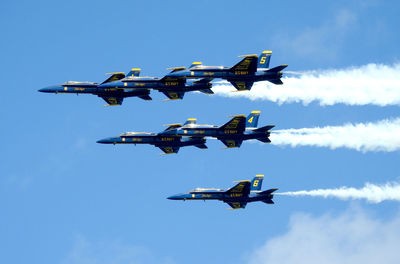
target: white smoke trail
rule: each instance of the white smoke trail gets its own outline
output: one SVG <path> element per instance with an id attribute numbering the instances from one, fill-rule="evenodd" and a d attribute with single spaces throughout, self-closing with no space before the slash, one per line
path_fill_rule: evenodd
<path id="1" fill-rule="evenodd" d="M 268 100 L 279 104 L 296 102 L 300 102 L 306 105 L 314 101 L 322 105 L 332 105 L 340 103 L 351 105 L 362 105 L 371 104 L 380 106 L 395 105 L 400 105 L 400 64 L 395 64 L 391 66 L 378 64 L 369 64 L 359 67 L 355 67 L 337 70 L 311 71 L 305 72 L 298 76 L 288 77 L 283 78 L 284 85 L 275 85 L 268 82 L 260 82 L 254 83 L 253 88 L 249 91 L 237 92 L 230 83 L 224 81 L 214 83 L 213 89 L 216 94 L 227 97 L 243 97 L 253 100 Z"/>
<path id="2" fill-rule="evenodd" d="M 389 200 L 400 201 L 400 183 L 387 183 L 382 185 L 378 185 L 367 183 L 363 187 L 359 189 L 351 187 L 346 187 L 346 186 L 334 189 L 319 189 L 307 191 L 306 190 L 290 192 L 275 193 L 279 195 L 296 196 L 310 196 L 328 198 L 332 197 L 337 198 L 344 200 L 355 199 L 364 199 L 372 203 L 379 203 L 383 201 Z"/>
<path id="3" fill-rule="evenodd" d="M 274 131 L 270 136 L 271 144 L 278 145 L 290 145 L 291 147 L 302 146 L 310 146 L 327 147 L 334 149 L 342 147 L 364 152 L 371 151 L 381 151 L 390 152 L 400 150 L 400 118 L 389 120 L 384 120 L 374 123 L 346 124 L 342 126 L 332 126 L 296 129 L 287 129 Z"/>

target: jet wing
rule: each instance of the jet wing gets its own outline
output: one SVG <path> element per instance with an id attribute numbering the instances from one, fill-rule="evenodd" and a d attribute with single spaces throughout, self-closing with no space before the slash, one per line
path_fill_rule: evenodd
<path id="1" fill-rule="evenodd" d="M 176 124 L 168 124 L 164 126 L 168 126 L 167 129 L 163 130 L 165 131 L 169 131 L 169 130 L 182 127 L 182 124 L 178 123 Z"/>
<path id="2" fill-rule="evenodd" d="M 245 58 L 231 68 L 232 71 L 247 72 L 246 76 L 247 75 L 250 73 L 253 73 L 257 71 L 257 67 L 258 59 L 257 55 L 246 55 L 248 56 L 244 56 Z"/>
<path id="3" fill-rule="evenodd" d="M 125 73 L 121 73 L 123 72 L 119 73 L 109 73 L 111 76 L 103 82 L 102 83 L 102 84 L 106 83 L 120 80 L 124 78 L 125 78 Z"/>
<path id="4" fill-rule="evenodd" d="M 164 153 L 165 154 L 174 154 L 178 153 L 178 152 L 180 148 L 179 146 L 158 146 Z"/>
<path id="5" fill-rule="evenodd" d="M 244 197 L 248 196 L 250 192 L 250 188 L 251 182 L 249 181 L 240 181 L 238 184 L 226 191 L 227 194 L 243 194 L 240 196 L 235 196 L 238 197 Z"/>
<path id="6" fill-rule="evenodd" d="M 247 203 L 248 202 L 225 202 L 228 204 L 233 208 L 231 209 L 244 209 L 246 207 Z"/>
<path id="7" fill-rule="evenodd" d="M 169 100 L 172 100 L 183 99 L 185 92 L 183 91 L 163 91 L 161 92 L 169 98 Z"/>
<path id="8" fill-rule="evenodd" d="M 228 80 L 238 91 L 242 91 L 249 90 L 252 88 L 254 82 L 252 81 L 242 81 L 232 80 Z"/>
<path id="9" fill-rule="evenodd" d="M 231 120 L 219 128 L 219 129 L 224 130 L 237 130 L 237 132 L 242 132 L 245 130 L 246 122 L 246 117 L 243 115 L 237 115 L 239 116 L 234 116 Z"/>
<path id="10" fill-rule="evenodd" d="M 220 139 L 221 142 L 226 145 L 226 148 L 231 148 L 240 147 L 243 141 L 244 140 L 230 139 Z"/>
<path id="11" fill-rule="evenodd" d="M 123 97 L 107 96 L 101 96 L 101 98 L 107 102 L 110 106 L 115 105 L 122 105 L 123 99 L 124 99 Z"/>

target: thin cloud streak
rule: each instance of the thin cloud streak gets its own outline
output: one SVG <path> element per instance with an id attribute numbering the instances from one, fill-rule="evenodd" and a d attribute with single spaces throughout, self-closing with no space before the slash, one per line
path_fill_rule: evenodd
<path id="1" fill-rule="evenodd" d="M 273 145 L 283 146 L 288 145 L 292 147 L 303 146 L 330 147 L 330 149 L 343 148 L 353 149 L 361 152 L 376 151 L 391 152 L 400 150 L 400 118 L 391 120 L 389 119 L 373 123 L 346 124 L 342 126 L 332 126 L 308 128 L 278 130 L 271 134 L 270 138 Z"/>
<path id="2" fill-rule="evenodd" d="M 384 201 L 390 200 L 395 201 L 400 201 L 400 184 L 395 182 L 393 183 L 389 183 L 378 185 L 367 183 L 361 188 L 346 187 L 346 186 L 338 188 L 332 189 L 325 189 L 305 190 L 288 192 L 276 193 L 277 195 L 294 196 L 306 196 L 328 198 L 337 198 L 343 200 L 356 200 L 363 199 L 369 202 L 374 203 L 380 203 Z"/>
<path id="3" fill-rule="evenodd" d="M 362 66 L 343 69 L 336 69 L 304 72 L 297 76 L 283 77 L 284 85 L 275 85 L 268 82 L 255 82 L 251 91 L 236 92 L 232 85 L 226 81 L 214 83 L 213 90 L 219 96 L 239 98 L 246 98 L 252 100 L 268 100 L 280 104 L 297 102 L 306 105 L 315 102 L 321 105 L 332 105 L 336 104 L 357 105 L 376 105 L 381 106 L 396 105 L 400 105 L 400 64 L 389 65 L 377 64 L 369 64 Z"/>

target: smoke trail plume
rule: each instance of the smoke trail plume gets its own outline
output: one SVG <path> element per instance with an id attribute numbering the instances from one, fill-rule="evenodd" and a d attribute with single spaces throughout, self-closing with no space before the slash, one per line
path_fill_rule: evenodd
<path id="1" fill-rule="evenodd" d="M 319 189 L 307 191 L 306 190 L 291 192 L 275 193 L 279 195 L 294 196 L 310 196 L 328 198 L 332 197 L 342 199 L 340 200 L 359 199 L 364 199 L 372 203 L 379 203 L 387 200 L 400 201 L 400 183 L 387 183 L 382 185 L 378 185 L 367 183 L 363 187 L 359 189 L 350 187 L 344 187 L 333 189 Z"/>
<path id="2" fill-rule="evenodd" d="M 389 120 L 384 120 L 374 123 L 346 124 L 342 126 L 332 126 L 308 128 L 278 130 L 271 134 L 270 138 L 273 145 L 290 145 L 291 147 L 302 146 L 310 146 L 327 147 L 334 149 L 342 147 L 364 152 L 371 151 L 381 151 L 390 152 L 400 150 L 400 118 Z"/>
<path id="3" fill-rule="evenodd" d="M 235 90 L 231 84 L 227 82 L 220 82 L 214 83 L 213 89 L 216 94 L 227 97 L 243 97 L 253 100 L 268 100 L 279 104 L 296 102 L 300 102 L 306 105 L 312 102 L 316 102 L 322 105 L 332 105 L 340 103 L 351 105 L 364 105 L 371 104 L 380 106 L 395 105 L 400 105 L 400 64 L 391 65 L 369 64 L 360 67 L 356 67 L 337 70 L 311 71 L 305 72 L 297 76 L 283 78 L 284 85 L 275 85 L 268 82 L 260 82 L 254 83 L 253 88 L 249 91 L 237 92 L 233 93 Z"/>

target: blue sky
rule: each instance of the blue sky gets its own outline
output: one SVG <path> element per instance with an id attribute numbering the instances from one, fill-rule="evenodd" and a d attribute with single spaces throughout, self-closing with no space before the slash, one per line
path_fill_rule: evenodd
<path id="1" fill-rule="evenodd" d="M 344 148 L 290 147 L 244 143 L 240 149 L 221 150 L 221 142 L 209 139 L 208 150 L 186 147 L 177 155 L 159 156 L 160 150 L 150 146 L 112 146 L 96 144 L 96 140 L 128 131 L 161 131 L 164 124 L 180 122 L 195 116 L 199 123 L 223 124 L 231 114 L 246 114 L 253 110 L 261 110 L 260 125 L 275 124 L 277 129 L 310 127 L 374 121 L 399 117 L 399 106 L 357 106 L 290 103 L 280 105 L 267 101 L 251 101 L 245 98 L 236 99 L 193 93 L 186 95 L 183 101 L 164 102 L 162 94 L 152 93 L 153 101 L 148 102 L 135 98 L 126 99 L 122 107 L 103 107 L 104 102 L 95 96 L 38 94 L 37 89 L 70 80 L 85 81 L 103 81 L 106 72 L 127 71 L 133 67 L 140 67 L 145 76 L 162 76 L 168 67 L 189 65 L 193 61 L 201 61 L 205 64 L 230 66 L 238 61 L 237 55 L 273 50 L 271 65 L 288 64 L 291 71 L 338 69 L 374 63 L 392 65 L 399 62 L 399 2 L 393 1 L 314 1 L 254 1 L 250 3 L 241 1 L 67 1 L 9 1 L 0 3 L 0 25 L 3 39 L 0 43 L 3 101 L 0 107 L 2 145 L 0 154 L 2 175 L 0 179 L 0 263 L 202 263 L 206 262 L 257 263 L 265 261 L 290 263 L 289 256 L 296 256 L 304 244 L 321 245 L 320 256 L 333 255 L 335 260 L 352 259 L 353 263 L 368 258 L 368 254 L 346 258 L 350 251 L 344 246 L 320 243 L 333 235 L 326 230 L 339 226 L 337 241 L 347 240 L 350 248 L 368 248 L 367 239 L 378 233 L 387 249 L 399 240 L 390 236 L 400 230 L 399 205 L 395 202 L 371 204 L 362 201 L 351 202 L 332 199 L 276 197 L 274 206 L 252 203 L 244 210 L 227 211 L 227 204 L 216 202 L 179 202 L 167 200 L 167 196 L 197 187 L 229 188 L 234 180 L 250 179 L 256 174 L 265 174 L 263 189 L 276 187 L 283 191 L 346 186 L 361 187 L 365 182 L 382 183 L 399 180 L 399 152 L 360 152 Z M 376 255 L 398 257 L 396 250 L 386 252 L 377 249 Z M 363 235 L 366 230 L 373 232 L 351 239 L 352 232 Z M 294 241 L 293 247 L 284 248 L 275 242 L 287 245 Z M 297 261 L 314 263 L 304 256 Z M 329 253 L 323 251 L 336 246 L 337 250 Z M 359 233 L 352 226 L 360 227 Z"/>

